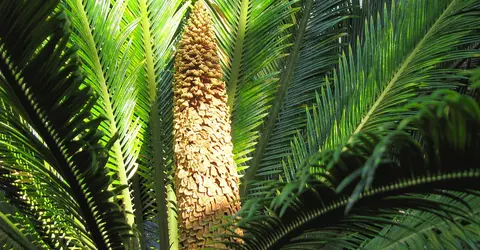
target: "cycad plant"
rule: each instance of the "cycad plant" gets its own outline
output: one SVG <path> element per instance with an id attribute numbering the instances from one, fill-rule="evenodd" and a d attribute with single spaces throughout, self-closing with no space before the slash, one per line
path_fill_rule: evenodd
<path id="1" fill-rule="evenodd" d="M 479 84 L 480 0 L 170 0 L 0 0 L 0 217 L 0 249 L 199 249 L 204 248 L 259 249 L 480 249 L 480 112 L 478 92 Z"/>

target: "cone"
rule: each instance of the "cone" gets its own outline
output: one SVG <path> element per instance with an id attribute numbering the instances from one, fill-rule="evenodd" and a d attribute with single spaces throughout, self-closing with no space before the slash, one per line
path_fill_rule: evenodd
<path id="1" fill-rule="evenodd" d="M 222 72 L 217 51 L 217 46 L 211 20 L 202 1 L 197 1 L 190 16 L 182 37 L 175 60 L 174 95 L 174 127 L 176 168 L 174 182 L 176 190 L 179 222 L 180 243 L 183 249 L 199 249 L 207 246 L 205 235 L 210 233 L 211 226 L 226 223 L 224 215 L 234 215 L 240 209 L 239 192 L 239 179 L 233 159 L 231 135 L 231 127 L 230 114 L 227 104 L 226 86 L 222 79 Z M 220 229 L 212 233 L 221 233 Z"/>

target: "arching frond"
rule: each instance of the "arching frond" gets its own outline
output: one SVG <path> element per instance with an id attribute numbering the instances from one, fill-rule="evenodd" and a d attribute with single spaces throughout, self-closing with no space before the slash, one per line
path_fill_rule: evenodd
<path id="1" fill-rule="evenodd" d="M 172 194 L 167 198 L 168 190 L 172 190 L 170 181 L 173 168 L 173 138 L 172 134 L 173 122 L 172 112 L 173 108 L 172 78 L 174 50 L 182 21 L 188 9 L 190 2 L 181 0 L 171 1 L 143 0 L 139 1 L 129 1 L 128 8 L 123 18 L 126 25 L 138 18 L 140 19 L 140 26 L 133 34 L 131 49 L 135 57 L 133 65 L 143 63 L 138 73 L 138 77 L 134 87 L 138 91 L 136 100 L 135 115 L 139 117 L 142 124 L 138 135 L 141 146 L 137 172 L 132 181 L 132 187 L 134 191 L 137 228 L 140 228 L 142 246 L 147 244 L 143 241 L 147 233 L 143 231 L 143 224 L 151 224 L 153 220 L 158 226 L 155 232 L 159 237 L 161 249 L 166 249 L 177 244 L 177 237 L 175 225 L 169 225 L 168 221 L 172 224 L 174 215 L 172 203 Z"/>
<path id="2" fill-rule="evenodd" d="M 14 211 L 11 207 L 6 204 L 5 198 L 2 194 L 0 197 L 0 246 L 4 249 L 11 249 L 15 250 L 24 249 L 34 249 L 41 244 L 35 241 L 32 234 L 26 230 L 25 225 L 23 225 L 14 218 Z"/>
<path id="3" fill-rule="evenodd" d="M 446 196 L 436 195 L 428 197 L 455 207 L 463 213 L 456 214 L 449 220 L 430 213 L 417 210 L 412 211 L 408 210 L 400 213 L 392 219 L 394 223 L 386 226 L 376 235 L 370 240 L 369 238 L 362 246 L 363 249 L 417 249 L 421 248 L 434 249 L 473 249 L 478 248 L 478 239 L 480 239 L 480 197 L 458 193 L 451 193 L 451 198 Z"/>
<path id="4" fill-rule="evenodd" d="M 421 1 L 399 1 L 391 5 L 392 9 L 384 11 L 383 18 L 371 19 L 366 25 L 364 40 L 357 40 L 357 51 L 349 50 L 339 62 L 339 70 L 334 72 L 332 86 L 323 87 L 317 98 L 317 103 L 308 113 L 307 129 L 305 135 L 297 136 L 292 146 L 293 155 L 287 162 L 299 163 L 307 156 L 321 150 L 330 149 L 352 140 L 357 132 L 385 133 L 400 120 L 413 114 L 405 108 L 417 97 L 430 93 L 435 89 L 456 88 L 456 83 L 452 78 L 461 79 L 456 73 L 457 69 L 445 67 L 445 62 L 472 57 L 478 50 L 454 50 L 459 46 L 469 44 L 480 36 L 477 31 L 479 19 L 474 15 L 478 9 L 474 0 L 438 1 L 430 7 L 431 2 Z"/>
<path id="5" fill-rule="evenodd" d="M 291 45 L 287 41 L 289 36 L 285 29 L 290 28 L 290 16 L 299 9 L 291 7 L 294 1 L 284 0 L 211 0 L 209 5 L 214 19 L 216 35 L 219 41 L 221 62 L 224 68 L 224 78 L 228 89 L 229 107 L 232 114 L 232 137 L 234 144 L 234 150 L 235 160 L 241 171 L 245 168 L 259 137 L 259 128 L 263 123 L 275 94 L 278 84 L 279 73 L 282 67 L 280 61 L 284 54 L 285 48 Z"/>
<path id="6" fill-rule="evenodd" d="M 444 79 L 450 79 L 457 70 L 440 67 L 440 63 L 471 57 L 478 52 L 470 50 L 451 52 L 458 46 L 470 43 L 479 38 L 479 33 L 474 31 L 479 27 L 480 22 L 474 13 L 479 10 L 475 0 L 446 0 L 433 3 L 426 1 L 400 1 L 393 5 L 389 15 L 383 14 L 384 19 L 371 19 L 366 26 L 365 41 L 359 41 L 361 49 L 355 52 L 351 51 L 340 62 L 341 68 L 334 78 L 334 89 L 326 89 L 335 100 L 325 99 L 333 108 L 327 108 L 325 102 L 318 103 L 323 125 L 316 131 L 327 131 L 317 135 L 319 148 L 330 148 L 351 140 L 354 134 L 362 131 L 378 133 L 386 129 L 396 121 L 411 114 L 404 108 L 414 97 L 430 93 L 435 89 L 452 88 L 456 85 Z"/>
<path id="7" fill-rule="evenodd" d="M 24 226 L 32 226 L 37 233 L 51 248 L 75 246 L 80 247 L 93 244 L 86 235 L 85 229 L 81 223 L 76 225 L 70 222 L 82 219 L 72 205 L 65 208 L 65 204 L 72 203 L 71 196 L 65 188 L 64 182 L 57 170 L 49 165 L 48 160 L 53 158 L 49 150 L 29 124 L 20 115 L 16 113 L 13 107 L 2 101 L 0 108 L 0 118 L 4 121 L 0 126 L 2 128 L 0 146 L 0 155 L 4 171 L 1 177 L 1 184 L 8 198 L 17 202 L 17 206 L 28 218 L 31 222 Z M 9 100 L 4 95 L 2 100 Z"/>
<path id="8" fill-rule="evenodd" d="M 2 25 L 0 29 L 0 93 L 2 101 L 2 119 L 0 123 L 1 143 L 1 187 L 18 210 L 32 219 L 52 219 L 52 221 L 45 220 L 47 226 L 53 226 L 59 222 L 59 230 L 63 229 L 62 222 L 69 222 L 68 227 L 77 230 L 84 243 L 91 241 L 93 246 L 85 245 L 88 247 L 102 249 L 122 249 L 130 231 L 130 226 L 124 221 L 123 211 L 116 203 L 115 195 L 109 187 L 112 183 L 107 171 L 108 151 L 111 144 L 103 145 L 101 141 L 104 135 L 98 129 L 102 118 L 96 118 L 92 113 L 92 108 L 96 102 L 96 98 L 91 89 L 83 83 L 83 79 L 74 51 L 67 48 L 70 30 L 65 14 L 56 10 L 58 1 L 23 1 L 14 1 L 0 2 L 0 21 Z M 53 236 L 51 244 L 63 244 Z M 52 227 L 48 233 L 54 233 L 56 229 Z M 38 214 L 29 215 L 29 210 Z M 41 187 L 45 190 L 32 190 Z M 64 233 L 71 233 L 71 229 Z M 58 206 L 51 209 L 52 205 Z"/>
<path id="9" fill-rule="evenodd" d="M 138 25 L 138 18 L 122 28 L 121 23 L 128 1 L 120 0 L 116 1 L 104 0 L 97 1 L 65 0 L 65 6 L 66 12 L 71 20 L 73 32 L 71 39 L 71 43 L 79 48 L 78 54 L 82 62 L 82 68 L 86 76 L 85 84 L 91 87 L 97 93 L 99 98 L 94 108 L 95 115 L 107 118 L 99 127 L 106 135 L 102 140 L 106 143 L 117 136 L 110 152 L 108 167 L 119 178 L 114 182 L 114 186 L 125 186 L 121 191 L 121 201 L 127 213 L 126 217 L 129 224 L 133 226 L 133 207 L 130 196 L 128 181 L 136 167 L 136 158 L 139 152 L 139 141 L 137 137 L 140 128 L 139 119 L 133 115 L 136 101 L 136 91 L 134 86 L 141 63 L 133 61 L 134 54 L 131 50 L 132 42 L 131 34 Z"/>
<path id="10" fill-rule="evenodd" d="M 281 193 L 277 195 L 264 213 L 272 216 L 258 215 L 258 208 L 265 204 L 262 200 L 252 201 L 244 206 L 244 213 L 239 215 L 242 219 L 235 223 L 250 233 L 242 237 L 244 245 L 231 244 L 238 249 L 315 249 L 327 245 L 335 249 L 357 249 L 369 244 L 399 243 L 395 238 L 403 235 L 385 234 L 390 230 L 403 230 L 405 234 L 419 234 L 411 240 L 405 239 L 400 245 L 414 246 L 418 240 L 421 246 L 437 246 L 440 240 L 426 236 L 434 234 L 444 243 L 452 246 L 461 245 L 474 250 L 480 238 L 474 230 L 479 226 L 471 218 L 479 218 L 475 207 L 480 199 L 478 192 L 480 178 L 480 159 L 477 153 L 479 149 L 480 107 L 472 98 L 449 91 L 439 91 L 413 108 L 418 114 L 401 122 L 397 129 L 383 138 L 373 134 L 361 134 L 355 142 L 337 150 L 320 152 L 308 159 L 307 164 L 297 175 L 296 181 L 288 184 L 280 184 Z M 405 132 L 404 128 L 417 128 L 422 137 L 422 144 Z M 434 227 L 426 225 L 436 220 L 443 222 Z"/>
<path id="11" fill-rule="evenodd" d="M 265 125 L 261 131 L 261 135 L 243 182 L 251 181 L 255 175 L 259 180 L 272 175 L 279 175 L 282 171 L 282 161 L 290 150 L 290 143 L 299 130 L 305 128 L 306 122 L 304 106 L 313 103 L 315 96 L 315 91 L 325 85 L 324 74 L 333 69 L 340 55 L 340 47 L 339 38 L 345 35 L 345 29 L 340 28 L 339 23 L 345 20 L 348 16 L 347 8 L 344 6 L 346 1 L 338 0 L 312 1 L 301 1 L 301 10 L 295 14 L 297 22 L 293 34 L 294 43 L 289 52 L 290 54 L 281 73 L 275 101 L 271 108 Z"/>

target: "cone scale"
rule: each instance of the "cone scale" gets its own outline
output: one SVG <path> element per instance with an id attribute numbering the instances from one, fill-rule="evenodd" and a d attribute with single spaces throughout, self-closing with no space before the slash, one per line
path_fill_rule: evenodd
<path id="1" fill-rule="evenodd" d="M 174 95 L 174 121 L 175 155 L 176 167 L 174 181 L 176 190 L 179 219 L 179 226 L 180 242 L 182 249 L 199 249 L 207 246 L 204 236 L 210 233 L 211 226 L 217 226 L 227 222 L 224 217 L 228 215 L 233 215 L 240 209 L 239 192 L 239 179 L 233 159 L 233 145 L 231 139 L 231 127 L 230 114 L 227 104 L 227 94 L 217 51 L 217 46 L 211 20 L 201 0 L 196 2 L 183 33 L 175 60 Z M 221 228 L 212 233 L 222 233 Z"/>

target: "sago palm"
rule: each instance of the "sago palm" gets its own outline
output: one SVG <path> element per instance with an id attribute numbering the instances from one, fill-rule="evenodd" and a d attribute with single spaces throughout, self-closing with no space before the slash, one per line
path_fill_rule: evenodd
<path id="1" fill-rule="evenodd" d="M 0 249 L 198 249 L 202 248 L 259 249 L 480 249 L 480 145 L 479 70 L 472 70 L 478 66 L 480 34 L 480 0 L 183 0 L 0 0 L 0 217 Z"/>

